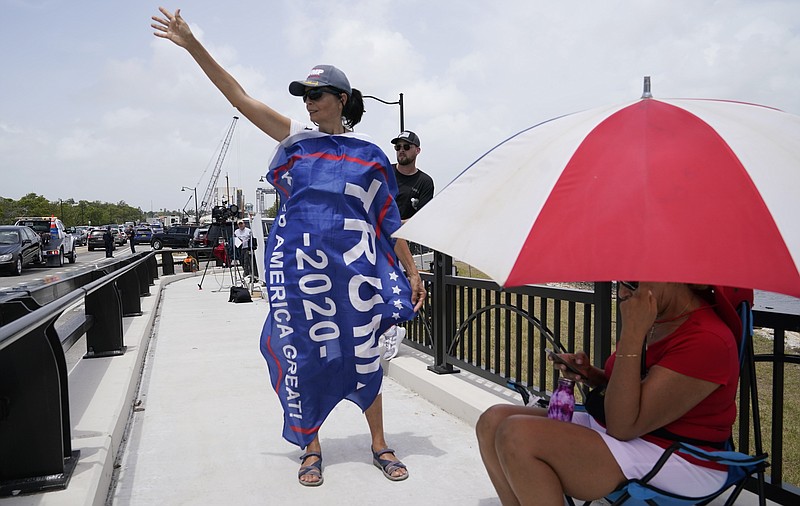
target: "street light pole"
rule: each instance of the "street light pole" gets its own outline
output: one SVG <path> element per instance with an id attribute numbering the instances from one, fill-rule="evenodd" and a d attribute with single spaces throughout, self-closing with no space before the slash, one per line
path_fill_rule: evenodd
<path id="1" fill-rule="evenodd" d="M 375 100 L 388 105 L 399 105 L 400 113 L 400 130 L 401 132 L 405 130 L 404 125 L 404 108 L 403 93 L 399 93 L 399 100 L 394 102 L 387 101 L 377 97 L 369 95 L 363 95 L 363 98 L 367 98 Z"/>
<path id="2" fill-rule="evenodd" d="M 196 223 L 194 223 L 198 226 L 200 225 L 199 220 L 199 215 L 197 197 L 196 187 L 189 187 L 183 186 L 180 191 L 184 191 L 188 189 L 193 190 L 194 192 L 195 211 Z"/>

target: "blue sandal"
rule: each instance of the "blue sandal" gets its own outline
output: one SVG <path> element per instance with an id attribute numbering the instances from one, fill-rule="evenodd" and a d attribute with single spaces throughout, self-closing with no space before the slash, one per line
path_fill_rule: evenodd
<path id="1" fill-rule="evenodd" d="M 315 487 L 321 485 L 324 480 L 322 474 L 322 458 L 321 453 L 315 452 L 307 452 L 300 457 L 301 465 L 308 457 L 318 457 L 318 460 L 306 466 L 301 466 L 298 472 L 298 480 L 301 485 L 311 487 Z M 300 479 L 306 475 L 318 477 L 318 480 L 310 482 Z"/>
<path id="2" fill-rule="evenodd" d="M 381 470 L 386 478 L 392 481 L 401 481 L 407 479 L 409 475 L 407 468 L 400 460 L 394 460 L 382 459 L 381 456 L 385 454 L 394 454 L 394 449 L 386 448 L 377 452 L 371 448 L 373 455 L 373 464 Z M 398 476 L 393 476 L 393 473 L 399 469 L 404 469 L 407 471 L 403 474 Z"/>

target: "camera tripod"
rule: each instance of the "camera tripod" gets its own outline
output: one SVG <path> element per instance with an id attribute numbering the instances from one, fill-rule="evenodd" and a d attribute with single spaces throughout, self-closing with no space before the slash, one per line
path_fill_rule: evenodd
<path id="1" fill-rule="evenodd" d="M 218 260 L 222 263 L 223 269 L 227 268 L 230 276 L 231 286 L 236 286 L 238 281 L 240 285 L 244 286 L 244 279 L 239 270 L 239 265 L 235 262 L 236 258 L 237 248 L 232 247 L 230 240 L 232 235 L 228 233 L 229 225 L 232 230 L 232 223 L 228 221 L 218 221 L 210 226 L 207 236 L 217 240 L 217 245 L 212 248 L 212 252 L 207 260 L 201 280 L 198 286 L 201 291 L 208 270 L 209 264 Z M 221 228 L 221 233 L 212 235 L 212 229 L 215 227 Z M 225 288 L 221 285 L 217 291 L 221 291 Z"/>

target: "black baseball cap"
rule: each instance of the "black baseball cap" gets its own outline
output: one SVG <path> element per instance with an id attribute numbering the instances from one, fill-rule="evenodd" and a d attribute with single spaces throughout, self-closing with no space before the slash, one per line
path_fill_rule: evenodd
<path id="1" fill-rule="evenodd" d="M 391 142 L 392 144 L 396 144 L 401 141 L 405 141 L 420 147 L 420 140 L 418 136 L 414 132 L 410 131 L 403 131 L 395 138 Z"/>

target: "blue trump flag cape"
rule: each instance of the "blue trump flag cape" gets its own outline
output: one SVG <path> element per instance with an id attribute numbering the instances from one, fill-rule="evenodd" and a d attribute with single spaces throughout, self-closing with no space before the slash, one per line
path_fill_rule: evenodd
<path id="1" fill-rule="evenodd" d="M 414 318 L 410 286 L 394 254 L 394 242 L 390 236 L 400 225 L 399 211 L 394 200 L 397 190 L 392 168 L 385 154 L 374 144 L 354 134 L 333 136 L 314 131 L 304 131 L 288 138 L 281 143 L 269 167 L 268 180 L 275 187 L 279 200 L 279 209 L 265 249 L 265 280 L 270 309 L 261 335 L 261 351 L 268 364 L 271 382 L 282 404 L 284 415 L 283 438 L 303 448 L 312 441 L 326 417 L 343 398 L 354 402 L 364 411 L 370 406 L 380 391 L 382 376 L 378 339 L 391 325 Z"/>

